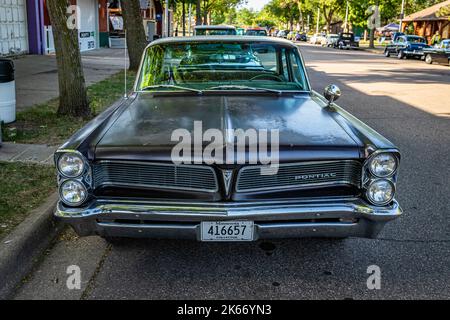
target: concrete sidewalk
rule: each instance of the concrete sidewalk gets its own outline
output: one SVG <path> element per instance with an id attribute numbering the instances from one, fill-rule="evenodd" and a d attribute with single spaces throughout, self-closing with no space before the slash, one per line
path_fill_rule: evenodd
<path id="1" fill-rule="evenodd" d="M 53 155 L 57 148 L 45 145 L 23 144 L 19 144 L 4 142 L 0 148 L 0 161 L 11 162 L 18 162 L 33 163 L 49 165 L 53 165 Z"/>
<path id="2" fill-rule="evenodd" d="M 56 62 L 56 57 L 53 55 L 28 55 L 15 60 L 14 61 L 16 72 L 16 88 L 17 110 L 20 111 L 39 103 L 43 103 L 59 96 L 58 83 L 58 76 Z M 100 81 L 116 73 L 124 68 L 124 49 L 119 49 L 103 48 L 83 53 L 82 58 L 84 73 L 87 85 Z"/>

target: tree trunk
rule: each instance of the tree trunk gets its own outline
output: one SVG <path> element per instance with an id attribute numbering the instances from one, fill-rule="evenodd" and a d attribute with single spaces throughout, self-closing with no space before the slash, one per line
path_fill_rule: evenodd
<path id="1" fill-rule="evenodd" d="M 206 26 L 208 23 L 208 15 L 207 0 L 204 0 L 203 17 L 203 22 Z"/>
<path id="2" fill-rule="evenodd" d="M 373 28 L 371 29 L 370 30 L 370 37 L 369 48 L 375 48 L 374 43 L 375 34 L 374 30 L 376 29 Z"/>
<path id="3" fill-rule="evenodd" d="M 304 29 L 304 25 L 302 9 L 302 2 L 299 0 L 297 0 L 297 4 L 299 12 L 299 23 L 301 31 L 305 30 Z"/>
<path id="4" fill-rule="evenodd" d="M 122 11 L 127 38 L 127 45 L 130 63 L 129 68 L 131 70 L 138 70 L 140 63 L 142 55 L 147 44 L 145 33 L 140 12 L 140 5 L 139 1 L 135 0 L 129 1 L 121 1 Z"/>
<path id="5" fill-rule="evenodd" d="M 69 115 L 79 117 L 89 117 L 91 114 L 87 97 L 85 82 L 82 66 L 81 56 L 78 41 L 78 32 L 75 25 L 72 29 L 68 29 L 68 17 L 66 13 L 67 9 L 70 4 L 69 1 L 59 0 L 47 0 L 46 2 L 52 26 L 58 71 L 59 93 L 59 101 L 58 114 L 63 115 Z"/>
<path id="6" fill-rule="evenodd" d="M 185 24 L 186 20 L 186 14 L 185 1 L 183 0 L 182 3 L 182 29 L 183 37 L 187 36 L 186 35 L 186 28 Z"/>
<path id="7" fill-rule="evenodd" d="M 201 4 L 202 0 L 197 0 L 196 9 L 196 25 L 202 25 L 202 21 L 201 8 Z"/>
<path id="8" fill-rule="evenodd" d="M 370 28 L 370 33 L 369 48 L 375 48 L 374 42 L 375 38 L 375 21 L 373 21 L 372 26 L 371 30 Z M 376 5 L 377 6 L 379 6 L 379 1 L 377 0 Z"/>

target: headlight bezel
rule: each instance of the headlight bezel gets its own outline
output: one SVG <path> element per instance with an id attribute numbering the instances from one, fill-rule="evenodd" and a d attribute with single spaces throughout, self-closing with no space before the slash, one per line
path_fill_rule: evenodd
<path id="1" fill-rule="evenodd" d="M 69 207 L 79 207 L 83 205 L 91 199 L 93 190 L 92 171 L 92 167 L 90 163 L 84 155 L 80 151 L 71 149 L 60 149 L 55 152 L 54 157 L 54 161 L 56 168 L 57 173 L 58 191 L 59 198 L 61 202 L 65 205 Z M 75 155 L 81 159 L 83 164 L 83 167 L 80 174 L 76 176 L 69 176 L 62 171 L 59 165 L 59 162 L 62 157 L 67 154 L 71 155 Z M 64 184 L 72 180 L 80 183 L 84 190 L 85 196 L 82 200 L 76 203 L 73 203 L 66 201 L 62 194 L 62 188 Z"/>
<path id="2" fill-rule="evenodd" d="M 82 177 L 86 172 L 89 166 L 85 158 L 79 151 L 71 150 L 59 150 L 55 157 L 55 163 L 58 173 L 63 177 L 69 179 L 74 179 Z M 80 171 L 77 175 L 69 175 L 66 173 L 64 173 L 60 166 L 60 161 L 62 157 L 67 155 L 71 155 L 77 157 L 81 160 L 83 165 L 81 170 Z"/>
<path id="3" fill-rule="evenodd" d="M 377 178 L 381 179 L 385 179 L 393 177 L 397 172 L 398 171 L 399 163 L 399 159 L 397 155 L 395 153 L 387 151 L 379 151 L 381 152 L 376 152 L 370 156 L 368 160 L 367 161 L 367 167 L 371 175 L 372 175 Z M 393 171 L 387 175 L 380 175 L 376 173 L 372 170 L 372 164 L 374 160 L 378 157 L 383 155 L 388 155 L 392 157 L 394 159 L 395 163 L 395 167 Z"/>
<path id="4" fill-rule="evenodd" d="M 63 181 L 62 180 L 58 188 L 59 192 L 59 196 L 62 202 L 68 206 L 72 207 L 76 207 L 81 205 L 86 202 L 89 197 L 89 191 L 82 181 L 74 179 L 67 179 Z M 84 196 L 81 201 L 75 202 L 77 203 L 67 201 L 63 195 L 62 191 L 63 187 L 66 183 L 76 183 L 80 185 L 84 190 Z"/>
<path id="5" fill-rule="evenodd" d="M 395 198 L 396 190 L 396 185 L 392 180 L 383 178 L 378 178 L 370 181 L 366 189 L 365 195 L 368 201 L 374 205 L 379 206 L 383 206 L 389 204 Z M 382 202 L 378 202 L 371 198 L 369 194 L 369 191 L 372 185 L 381 181 L 383 182 L 387 182 L 391 185 L 392 189 L 392 196 L 387 200 Z"/>

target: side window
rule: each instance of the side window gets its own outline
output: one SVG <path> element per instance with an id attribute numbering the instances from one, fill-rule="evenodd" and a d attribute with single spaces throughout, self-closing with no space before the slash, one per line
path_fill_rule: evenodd
<path id="1" fill-rule="evenodd" d="M 300 67 L 296 58 L 296 54 L 292 53 L 288 56 L 290 57 L 290 62 L 292 67 L 293 73 L 293 81 L 296 82 L 300 83 L 304 82 L 302 80 L 300 69 Z"/>
<path id="2" fill-rule="evenodd" d="M 292 51 L 289 55 L 290 62 L 292 70 L 292 77 L 293 77 L 292 81 L 297 83 L 302 86 L 302 90 L 305 90 L 306 82 L 306 81 L 302 68 L 300 57 L 293 52 Z"/>
<path id="3" fill-rule="evenodd" d="M 280 75 L 282 75 L 284 77 L 285 81 L 289 81 L 289 73 L 287 60 L 286 55 L 287 54 L 286 49 L 283 48 L 281 51 L 281 70 Z"/>

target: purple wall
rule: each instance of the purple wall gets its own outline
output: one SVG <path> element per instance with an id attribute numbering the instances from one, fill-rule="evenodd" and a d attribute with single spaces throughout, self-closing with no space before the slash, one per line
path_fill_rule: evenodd
<path id="1" fill-rule="evenodd" d="M 44 54 L 44 34 L 43 11 L 43 0 L 26 0 L 27 10 L 28 33 L 29 51 L 30 54 Z"/>

